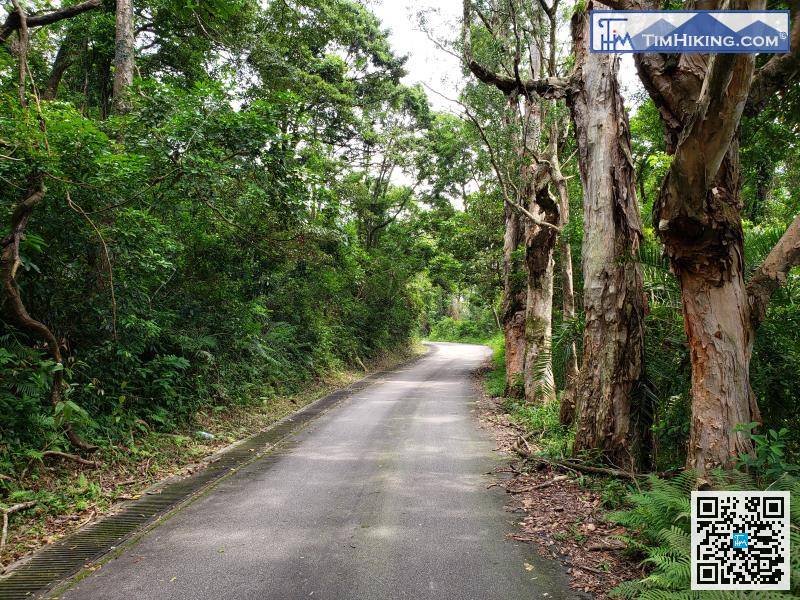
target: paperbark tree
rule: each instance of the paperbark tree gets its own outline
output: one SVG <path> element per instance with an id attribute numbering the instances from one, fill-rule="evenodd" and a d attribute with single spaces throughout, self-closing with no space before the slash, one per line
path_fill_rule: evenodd
<path id="1" fill-rule="evenodd" d="M 654 207 L 654 222 L 681 287 L 684 319 L 692 367 L 692 415 L 686 465 L 702 474 L 714 467 L 731 467 L 737 455 L 751 450 L 749 439 L 735 430 L 737 424 L 759 421 L 759 410 L 750 385 L 749 367 L 755 331 L 765 312 L 771 294 L 784 282 L 789 269 L 800 260 L 800 224 L 796 220 L 746 286 L 745 279 L 737 131 L 745 107 L 754 112 L 798 75 L 800 32 L 795 6 L 791 42 L 792 54 L 775 56 L 756 72 L 754 54 L 685 55 L 636 54 L 639 76 L 662 116 L 668 151 L 674 156 Z M 765 6 L 762 0 L 735 0 L 724 8 L 743 10 L 761 10 Z M 616 9 L 658 8 L 648 3 L 622 1 L 608 2 Z M 703 9 L 722 8 L 720 2 L 704 3 Z"/>
<path id="2" fill-rule="evenodd" d="M 504 181 L 498 170 L 501 186 L 506 187 L 506 226 L 504 250 L 504 279 L 503 320 L 506 345 L 506 390 L 509 395 L 522 396 L 532 402 L 551 399 L 555 396 L 551 351 L 553 279 L 553 254 L 560 217 L 557 203 L 552 202 L 547 189 L 550 173 L 539 157 L 542 129 L 542 107 L 538 98 L 521 86 L 522 43 L 513 2 L 508 5 L 511 32 L 506 32 L 512 46 L 513 64 L 509 70 L 515 74 L 514 79 L 493 72 L 474 59 L 471 50 L 472 9 L 470 0 L 464 0 L 464 15 L 462 33 L 464 62 L 479 81 L 495 87 L 504 93 L 513 110 L 520 112 L 517 155 L 519 172 L 513 176 L 517 182 Z M 526 283 L 524 291 L 518 288 L 513 256 L 521 241 L 524 242 Z M 527 69 L 532 77 L 538 77 L 542 59 L 540 46 L 530 43 L 527 52 Z M 498 41 L 505 42 L 486 17 L 482 14 L 481 19 Z"/>
<path id="3" fill-rule="evenodd" d="M 584 234 L 582 252 L 585 328 L 581 367 L 575 385 L 565 395 L 564 407 L 575 406 L 577 427 L 574 447 L 575 453 L 600 450 L 607 461 L 626 469 L 646 467 L 650 419 L 637 392 L 643 368 L 644 352 L 643 336 L 645 305 L 641 270 L 637 260 L 642 229 L 636 197 L 628 121 L 617 81 L 618 58 L 610 54 L 589 53 L 588 49 L 589 29 L 588 10 L 605 8 L 602 4 L 589 2 L 585 11 L 576 12 L 572 21 L 575 67 L 572 77 L 573 89 L 567 98 L 575 128 L 584 196 Z"/>

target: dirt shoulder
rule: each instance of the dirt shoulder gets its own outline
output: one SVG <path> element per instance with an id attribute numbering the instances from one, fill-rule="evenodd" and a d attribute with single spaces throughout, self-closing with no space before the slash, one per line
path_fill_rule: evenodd
<path id="1" fill-rule="evenodd" d="M 613 537 L 625 533 L 624 529 L 606 521 L 600 492 L 588 486 L 586 478 L 553 471 L 548 468 L 536 469 L 526 465 L 512 449 L 522 431 L 502 409 L 500 398 L 493 398 L 486 393 L 484 385 L 484 372 L 476 374 L 475 384 L 480 393 L 476 414 L 481 426 L 491 432 L 497 443 L 496 451 L 508 456 L 508 464 L 494 472 L 498 479 L 490 485 L 504 488 L 508 495 L 506 510 L 518 516 L 518 531 L 511 536 L 515 540 L 534 544 L 541 555 L 562 561 L 571 577 L 571 586 L 578 593 L 582 592 L 599 599 L 609 598 L 608 592 L 623 581 L 642 578 L 643 572 L 637 561 L 627 556 L 622 550 L 624 544 Z"/>
<path id="2" fill-rule="evenodd" d="M 144 431 L 134 437 L 135 443 L 128 446 L 117 444 L 102 449 L 93 457 L 98 466 L 83 465 L 55 456 L 47 456 L 37 468 L 33 468 L 42 459 L 32 459 L 30 473 L 9 483 L 18 491 L 3 494 L 0 487 L 0 503 L 10 506 L 23 499 L 33 498 L 36 504 L 28 510 L 10 515 L 7 542 L 0 550 L 0 574 L 9 572 L 38 549 L 56 541 L 107 514 L 114 512 L 126 501 L 138 498 L 149 489 L 173 478 L 189 475 L 205 468 L 215 456 L 234 444 L 264 431 L 277 422 L 327 394 L 356 382 L 368 374 L 388 369 L 425 352 L 424 347 L 418 346 L 403 352 L 391 353 L 369 362 L 363 370 L 332 373 L 324 379 L 312 382 L 299 394 L 271 399 L 268 403 L 229 407 L 215 410 L 211 408 L 198 413 L 193 424 L 177 432 L 163 433 Z"/>

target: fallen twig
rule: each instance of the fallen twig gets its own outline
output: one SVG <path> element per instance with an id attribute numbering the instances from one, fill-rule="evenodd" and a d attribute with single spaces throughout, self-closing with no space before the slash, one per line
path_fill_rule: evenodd
<path id="1" fill-rule="evenodd" d="M 612 538 L 601 541 L 588 543 L 584 548 L 588 551 L 611 551 L 620 550 L 626 548 L 626 544 L 621 540 Z"/>
<path id="2" fill-rule="evenodd" d="M 601 575 L 607 576 L 608 572 L 602 570 L 587 566 L 573 563 L 571 566 L 577 568 L 594 573 Z"/>
<path id="3" fill-rule="evenodd" d="M 529 491 L 539 490 L 553 485 L 560 482 L 568 479 L 567 475 L 561 475 L 555 477 L 552 479 L 535 486 L 529 489 Z"/>
<path id="4" fill-rule="evenodd" d="M 2 509 L 3 516 L 2 533 L 0 536 L 0 548 L 3 548 L 6 544 L 8 531 L 9 515 L 32 507 L 36 505 L 36 501 L 29 501 L 27 502 L 19 503 L 6 508 Z"/>
<path id="5" fill-rule="evenodd" d="M 100 466 L 97 462 L 86 459 L 83 458 L 74 454 L 71 454 L 58 451 L 46 451 L 42 454 L 43 458 L 51 457 L 55 457 L 63 459 L 72 461 L 83 465 L 95 467 Z"/>

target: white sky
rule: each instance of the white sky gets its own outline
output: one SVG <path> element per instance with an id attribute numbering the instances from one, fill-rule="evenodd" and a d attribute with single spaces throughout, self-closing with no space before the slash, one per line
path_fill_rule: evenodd
<path id="1" fill-rule="evenodd" d="M 412 84 L 420 82 L 449 97 L 456 97 L 463 84 L 458 58 L 437 47 L 421 29 L 419 14 L 424 15 L 426 27 L 437 41 L 456 39 L 460 32 L 460 23 L 462 16 L 462 0 L 363 0 L 390 31 L 390 40 L 395 51 L 399 54 L 408 56 L 406 67 L 409 74 L 405 79 L 405 83 Z M 624 97 L 630 107 L 632 97 L 641 86 L 637 76 L 631 55 L 627 54 L 622 57 L 620 80 Z M 432 107 L 438 110 L 451 110 L 458 112 L 453 105 L 441 97 L 427 90 Z"/>

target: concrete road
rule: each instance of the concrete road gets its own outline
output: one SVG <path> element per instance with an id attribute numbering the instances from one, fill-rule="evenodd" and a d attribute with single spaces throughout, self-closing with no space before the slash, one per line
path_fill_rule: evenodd
<path id="1" fill-rule="evenodd" d="M 484 474 L 500 462 L 486 433 L 476 428 L 472 413 L 475 396 L 469 374 L 489 356 L 486 347 L 436 343 L 427 357 L 374 383 L 311 423 L 281 451 L 252 463 L 182 510 L 61 596 L 70 600 L 179 600 L 410 599 L 497 600 L 575 598 L 559 565 L 539 558 L 533 547 L 505 539 L 513 529 L 514 515 L 504 511 L 504 491 L 485 488 L 490 479 Z"/>

